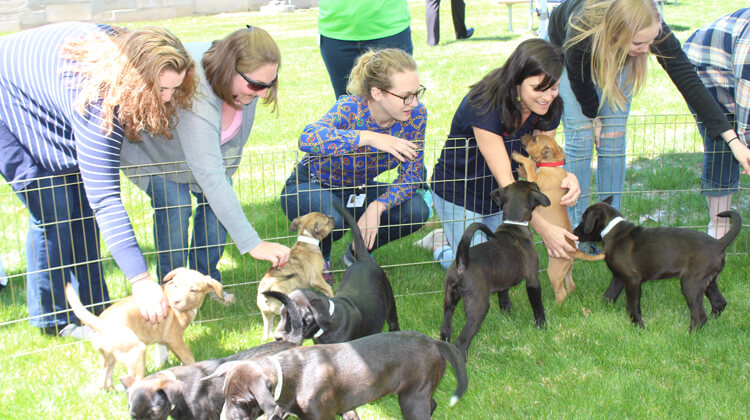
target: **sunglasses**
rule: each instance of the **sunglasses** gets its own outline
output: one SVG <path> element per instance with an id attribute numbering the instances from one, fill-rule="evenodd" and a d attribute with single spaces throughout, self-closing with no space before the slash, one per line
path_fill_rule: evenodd
<path id="1" fill-rule="evenodd" d="M 426 87 L 420 84 L 418 90 L 414 93 L 409 93 L 404 96 L 399 95 L 389 91 L 383 89 L 382 91 L 392 95 L 399 98 L 403 100 L 404 105 L 410 105 L 414 100 L 419 98 L 426 90 Z"/>
<path id="2" fill-rule="evenodd" d="M 245 75 L 241 72 L 237 71 L 237 72 L 247 83 L 248 88 L 254 91 L 260 91 L 265 89 L 269 89 L 273 87 L 277 81 L 278 77 L 278 73 L 276 76 L 269 84 L 264 83 L 252 80 Z"/>

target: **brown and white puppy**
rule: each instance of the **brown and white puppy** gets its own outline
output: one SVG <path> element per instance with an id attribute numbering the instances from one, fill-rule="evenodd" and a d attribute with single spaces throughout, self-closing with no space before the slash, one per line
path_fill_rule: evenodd
<path id="1" fill-rule="evenodd" d="M 391 394 L 397 394 L 403 417 L 408 420 L 428 420 L 436 405 L 432 395 L 444 374 L 447 360 L 452 366 L 457 379 L 457 388 L 449 403 L 452 407 L 467 390 L 468 380 L 464 360 L 456 346 L 436 340 L 414 331 L 401 331 L 375 334 L 345 343 L 298 347 L 271 356 L 261 357 L 248 361 L 227 363 L 218 368 L 212 376 L 226 375 L 224 383 L 225 402 L 222 411 L 222 419 L 240 420 L 250 418 L 243 405 L 250 401 L 257 401 L 264 413 L 273 419 L 292 413 L 302 419 L 326 420 Z"/>
<path id="2" fill-rule="evenodd" d="M 334 297 L 330 298 L 312 289 L 298 289 L 289 294 L 289 298 L 294 301 L 299 308 L 303 323 L 303 334 L 305 338 L 313 338 L 316 343 L 338 343 L 353 340 L 364 336 L 381 332 L 385 323 L 388 323 L 389 331 L 399 331 L 399 326 L 396 306 L 391 285 L 384 271 L 371 259 L 358 226 L 352 215 L 339 203 L 334 200 L 334 206 L 351 228 L 356 255 L 356 260 L 346 271 L 343 279 Z M 283 308 L 281 318 L 275 334 L 277 339 L 284 339 L 289 329 Z"/>
<path id="3" fill-rule="evenodd" d="M 170 272 L 165 276 L 162 288 L 169 303 L 166 316 L 160 323 L 152 323 L 143 318 L 132 295 L 117 302 L 102 312 L 98 317 L 85 309 L 71 284 L 67 285 L 65 291 L 68 302 L 77 317 L 94 331 L 91 341 L 94 348 L 101 353 L 103 364 L 98 384 L 103 389 L 112 387 L 112 373 L 116 361 L 123 363 L 132 379 L 142 379 L 145 375 L 145 354 L 147 344 L 159 343 L 166 345 L 179 359 L 183 364 L 194 363 L 194 358 L 184 341 L 183 334 L 188 325 L 193 321 L 207 293 L 213 292 L 226 301 L 232 300 L 231 295 L 222 293 L 222 285 L 217 281 L 196 271 L 181 267 Z"/>
<path id="4" fill-rule="evenodd" d="M 703 299 L 704 293 L 708 298 L 712 308 L 712 314 L 718 317 L 727 305 L 717 286 L 717 279 L 725 264 L 726 250 L 741 230 L 741 216 L 735 211 L 721 212 L 719 217 L 731 217 L 731 229 L 722 237 L 717 240 L 702 232 L 686 228 L 661 227 L 657 228 L 645 228 L 626 221 L 622 217 L 621 213 L 611 206 L 612 196 L 608 196 L 604 201 L 593 204 L 584 211 L 581 223 L 573 231 L 581 240 L 601 242 L 606 255 L 605 261 L 612 274 L 612 280 L 603 297 L 614 303 L 624 288 L 626 292 L 627 308 L 633 323 L 643 327 L 640 302 L 642 283 L 649 280 L 679 277 L 681 282 L 681 288 L 691 314 L 690 331 L 703 326 L 707 320 Z"/>
<path id="5" fill-rule="evenodd" d="M 264 324 L 263 340 L 267 340 L 273 333 L 275 319 L 280 313 L 282 305 L 277 299 L 267 297 L 263 293 L 267 291 L 274 291 L 288 294 L 292 291 L 301 288 L 314 287 L 321 290 L 328 297 L 333 297 L 333 290 L 323 278 L 324 260 L 319 244 L 322 239 L 329 235 L 334 227 L 334 219 L 319 212 L 312 212 L 302 216 L 295 218 L 290 225 L 290 230 L 299 232 L 297 242 L 292 246 L 288 262 L 283 266 L 271 268 L 260 281 L 257 294 L 257 304 L 261 312 Z"/>
<path id="6" fill-rule="evenodd" d="M 455 343 L 465 357 L 472 340 L 478 331 L 488 311 L 490 294 L 497 293 L 501 310 L 511 311 L 512 305 L 508 290 L 525 279 L 527 292 L 537 326 L 541 327 L 546 323 L 538 272 L 539 261 L 533 237 L 528 227 L 534 209 L 538 206 L 548 206 L 550 201 L 539 189 L 536 184 L 524 181 L 517 181 L 505 187 L 494 190 L 490 196 L 503 212 L 503 222 L 493 234 L 483 223 L 472 223 L 463 234 L 457 248 L 456 259 L 448 269 L 445 276 L 444 317 L 440 335 L 441 340 L 450 341 L 452 333 L 452 317 L 458 301 L 464 298 L 465 325 Z M 470 248 L 471 241 L 477 229 L 488 235 L 488 241 Z"/>
<path id="7" fill-rule="evenodd" d="M 551 223 L 572 232 L 572 226 L 567 207 L 560 204 L 561 198 L 567 192 L 560 186 L 567 173 L 563 167 L 565 160 L 565 154 L 552 137 L 544 135 L 531 136 L 527 134 L 520 139 L 529 157 L 513 152 L 512 158 L 521 165 L 518 169 L 519 176 L 530 182 L 536 182 L 541 192 L 547 196 L 551 202 L 550 206 L 538 208 L 539 213 Z M 573 292 L 575 285 L 572 274 L 574 258 L 560 258 L 549 256 L 547 272 L 556 297 L 556 303 L 561 304 L 569 294 Z M 591 256 L 576 249 L 575 258 L 591 261 L 599 261 L 604 259 L 604 255 Z M 575 248 L 574 241 L 568 240 L 569 244 Z"/>
<path id="8" fill-rule="evenodd" d="M 219 377 L 203 381 L 201 379 L 213 373 L 221 365 L 228 362 L 249 359 L 256 357 L 274 354 L 302 344 L 302 326 L 299 313 L 293 302 L 287 301 L 285 295 L 275 292 L 265 292 L 273 297 L 282 301 L 287 309 L 292 328 L 287 341 L 277 341 L 263 344 L 241 352 L 218 359 L 206 360 L 183 366 L 177 366 L 154 373 L 140 380 L 133 382 L 132 377 L 122 383 L 127 387 L 129 411 L 132 418 L 139 420 L 165 420 L 169 416 L 175 420 L 218 420 L 224 403 L 223 378 Z M 252 418 L 258 417 L 262 412 L 256 403 L 255 407 L 245 406 L 246 412 L 255 414 Z"/>

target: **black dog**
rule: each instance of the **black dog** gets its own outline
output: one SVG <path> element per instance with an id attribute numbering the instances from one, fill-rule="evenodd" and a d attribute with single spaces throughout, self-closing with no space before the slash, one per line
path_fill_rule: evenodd
<path id="1" fill-rule="evenodd" d="M 265 413 L 273 420 L 280 414 L 292 413 L 302 419 L 329 420 L 342 413 L 391 394 L 396 394 L 405 420 L 428 420 L 437 404 L 432 396 L 444 374 L 447 360 L 452 366 L 457 380 L 457 388 L 449 403 L 452 407 L 469 387 L 464 358 L 454 345 L 435 340 L 413 330 L 375 334 L 345 343 L 299 347 L 270 356 L 258 358 L 248 361 L 227 363 L 218 368 L 212 377 L 227 375 L 224 384 L 225 404 L 222 410 L 222 419 L 238 420 L 247 418 L 242 403 L 251 401 L 260 405 Z"/>
<path id="2" fill-rule="evenodd" d="M 612 196 L 592 205 L 584 212 L 581 223 L 573 231 L 581 241 L 601 241 L 604 249 L 606 263 L 612 274 L 612 280 L 603 297 L 615 303 L 624 287 L 626 292 L 627 308 L 633 323 L 643 327 L 640 304 L 642 283 L 649 280 L 680 277 L 682 290 L 691 314 L 690 331 L 703 326 L 707 320 L 703 299 L 704 294 L 708 297 L 714 315 L 719 316 L 726 306 L 726 301 L 717 287 L 717 278 L 725 265 L 725 250 L 737 236 L 741 228 L 741 216 L 735 211 L 721 212 L 719 217 L 731 217 L 731 230 L 721 238 L 717 240 L 704 233 L 684 228 L 644 228 L 623 220 L 621 213 L 611 206 Z"/>
<path id="3" fill-rule="evenodd" d="M 340 203 L 334 201 L 334 206 L 351 228 L 356 254 L 356 261 L 346 270 L 343 281 L 332 299 L 313 289 L 299 289 L 289 293 L 289 299 L 296 303 L 302 318 L 304 338 L 313 338 L 315 343 L 339 343 L 381 332 L 386 321 L 390 331 L 399 331 L 399 325 L 393 291 L 384 271 L 370 257 L 359 228 L 353 217 Z M 276 339 L 285 340 L 289 330 L 286 311 L 282 308 L 280 321 L 275 334 Z"/>
<path id="4" fill-rule="evenodd" d="M 503 211 L 503 221 L 494 234 L 482 223 L 472 223 L 464 233 L 458 245 L 456 259 L 447 271 L 445 279 L 444 318 L 440 336 L 442 340 L 449 341 L 452 334 L 452 317 L 458 301 L 463 297 L 466 322 L 455 344 L 466 355 L 472 340 L 478 331 L 489 309 L 489 298 L 492 293 L 497 293 L 501 310 L 511 311 L 512 305 L 508 291 L 510 287 L 517 285 L 525 278 L 527 292 L 533 311 L 537 326 L 542 327 L 545 322 L 538 271 L 539 261 L 533 237 L 528 227 L 533 211 L 538 205 L 549 206 L 550 202 L 534 182 L 519 181 L 491 192 L 491 198 Z M 488 242 L 469 247 L 476 229 L 485 232 L 489 238 Z"/>
<path id="5" fill-rule="evenodd" d="M 290 322 L 290 333 L 286 335 L 286 341 L 278 341 L 264 344 L 223 358 L 203 361 L 183 366 L 177 366 L 155 373 L 135 382 L 124 383 L 128 391 L 128 401 L 131 418 L 136 419 L 162 420 L 170 416 L 176 420 L 184 420 L 201 419 L 218 420 L 224 403 L 224 395 L 222 389 L 224 381 L 220 378 L 204 381 L 200 379 L 213 373 L 218 367 L 227 362 L 250 359 L 254 357 L 275 354 L 302 344 L 302 324 L 300 315 L 293 303 L 290 303 L 285 295 L 275 292 L 265 292 L 271 297 L 278 299 L 288 307 L 288 318 Z M 248 417 L 254 419 L 261 415 L 263 411 L 256 405 L 251 404 L 246 407 L 246 412 L 256 415 Z"/>

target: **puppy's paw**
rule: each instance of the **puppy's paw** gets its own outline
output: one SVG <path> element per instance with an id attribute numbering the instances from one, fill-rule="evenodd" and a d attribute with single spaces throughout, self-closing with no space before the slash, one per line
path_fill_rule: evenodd
<path id="1" fill-rule="evenodd" d="M 228 293 L 224 292 L 226 293 L 223 293 L 223 303 L 226 305 L 235 303 L 235 298 L 234 294 Z"/>
<path id="2" fill-rule="evenodd" d="M 520 164 L 521 164 L 530 158 L 524 156 L 518 152 L 513 152 L 511 156 L 513 160 Z"/>

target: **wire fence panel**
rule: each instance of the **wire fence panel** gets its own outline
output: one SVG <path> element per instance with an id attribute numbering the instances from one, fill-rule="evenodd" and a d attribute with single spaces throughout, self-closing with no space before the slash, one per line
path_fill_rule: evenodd
<path id="1" fill-rule="evenodd" d="M 597 191 L 597 185 L 607 184 L 605 179 L 597 179 L 597 169 L 605 157 L 624 160 L 623 186 L 621 210 L 626 220 L 647 226 L 681 226 L 705 231 L 708 224 L 707 202 L 701 195 L 701 176 L 704 163 L 703 143 L 692 115 L 631 115 L 623 129 L 627 132 L 624 151 L 618 156 L 598 156 L 591 143 L 589 168 L 592 174 L 590 193 L 586 196 L 593 202 L 617 191 Z M 159 235 L 173 236 L 174 229 L 180 229 L 180 242 L 173 245 L 164 262 L 179 257 L 181 261 L 195 261 L 202 251 L 210 258 L 210 250 L 218 252 L 218 268 L 227 291 L 238 295 L 239 314 L 257 315 L 254 290 L 270 264 L 239 253 L 231 239 L 209 229 L 197 233 L 196 225 L 206 225 L 209 219 L 180 219 L 176 226 L 154 221 L 156 212 L 194 214 L 200 194 L 187 190 L 177 196 L 178 205 L 154 206 L 146 190 L 156 184 L 155 177 L 167 177 L 186 169 L 176 161 L 173 167 L 162 165 L 160 172 L 147 167 L 125 167 L 121 182 L 123 199 L 137 238 L 152 273 L 156 274 L 159 258 L 155 243 Z M 280 194 L 300 161 L 303 153 L 284 147 L 260 149 L 248 146 L 232 179 L 234 190 L 250 223 L 264 240 L 292 245 L 297 235 L 289 230 L 290 222 L 282 209 Z M 26 270 L 27 252 L 38 258 L 41 250 L 27 249 L 26 239 L 29 228 L 29 213 L 9 184 L 5 183 L 0 186 L 3 215 L 0 255 L 5 274 L 0 283 L 7 284 L 1 295 L 0 326 L 28 321 L 25 283 L 27 276 L 37 274 Z M 129 295 L 129 285 L 104 245 L 100 244 L 100 258 L 89 262 L 88 270 L 100 270 L 112 297 L 120 298 Z M 425 151 L 425 183 L 417 194 L 430 197 L 427 187 L 433 175 L 433 169 L 444 147 L 455 147 L 454 156 L 468 153 L 466 141 L 446 143 L 445 139 L 427 139 Z M 395 257 L 379 263 L 388 270 L 411 277 L 420 277 L 420 267 L 436 263 L 427 257 L 406 261 Z M 748 221 L 747 185 L 740 185 L 740 192 L 734 196 L 732 206 Z M 200 311 L 198 322 L 208 322 L 223 316 L 216 303 L 210 302 Z M 728 251 L 734 253 L 747 253 L 749 238 L 744 230 Z M 63 278 L 70 280 L 81 267 L 63 264 L 49 269 L 65 271 Z M 421 236 L 412 235 L 391 245 L 397 254 Z M 455 180 L 464 185 L 471 182 L 481 186 L 492 174 L 480 172 L 476 178 Z M 406 293 L 412 296 L 442 291 L 419 288 L 418 283 Z M 378 176 L 378 182 L 389 183 L 396 179 L 396 171 L 392 170 Z M 61 244 L 61 253 L 80 248 L 79 240 Z M 438 226 L 437 215 L 432 214 L 426 230 Z M 546 257 L 540 240 L 541 268 L 546 267 Z M 473 221 L 454 217 L 446 220 L 463 222 L 467 225 Z M 89 216 L 69 221 L 75 223 L 93 219 Z M 561 144 L 564 137 L 560 128 L 556 140 Z M 65 260 L 60 256 L 49 256 L 50 261 Z M 386 224 L 386 228 L 399 228 L 403 226 Z M 54 181 L 71 179 L 68 174 Z M 484 191 L 488 201 L 490 191 Z M 568 155 L 568 165 L 573 164 Z"/>

